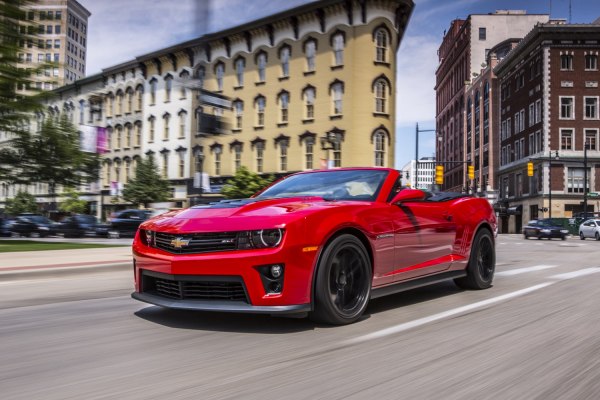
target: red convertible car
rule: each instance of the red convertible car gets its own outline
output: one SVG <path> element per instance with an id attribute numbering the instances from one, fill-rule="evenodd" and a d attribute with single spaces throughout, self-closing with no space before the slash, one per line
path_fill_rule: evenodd
<path id="1" fill-rule="evenodd" d="M 167 308 L 195 310 L 281 314 L 308 314 L 315 320 L 332 324 L 348 324 L 360 318 L 371 298 L 451 279 L 461 288 L 484 289 L 491 286 L 495 268 L 495 248 L 496 218 L 488 201 L 455 193 L 431 193 L 402 187 L 399 171 L 382 168 L 346 168 L 297 173 L 286 177 L 249 199 L 227 200 L 160 215 L 141 224 L 133 243 L 135 286 L 133 298 Z"/>

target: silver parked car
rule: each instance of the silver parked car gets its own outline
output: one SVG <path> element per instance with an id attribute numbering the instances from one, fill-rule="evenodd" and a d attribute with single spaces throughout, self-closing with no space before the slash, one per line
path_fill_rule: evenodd
<path id="1" fill-rule="evenodd" d="M 596 240 L 600 240 L 600 219 L 588 219 L 581 224 L 579 228 L 579 236 L 581 240 L 585 240 L 585 238 L 595 238 Z"/>

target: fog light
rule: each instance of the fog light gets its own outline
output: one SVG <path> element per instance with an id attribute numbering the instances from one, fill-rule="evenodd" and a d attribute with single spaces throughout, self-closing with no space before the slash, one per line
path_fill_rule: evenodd
<path id="1" fill-rule="evenodd" d="M 280 265 L 272 265 L 270 268 L 270 273 L 273 278 L 277 279 L 281 277 L 283 270 L 282 266 Z"/>

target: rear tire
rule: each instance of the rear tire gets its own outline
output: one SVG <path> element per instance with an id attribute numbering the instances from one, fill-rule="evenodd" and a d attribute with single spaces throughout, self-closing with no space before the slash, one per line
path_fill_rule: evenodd
<path id="1" fill-rule="evenodd" d="M 455 284 L 464 289 L 473 289 L 477 290 L 484 289 L 491 287 L 495 270 L 495 249 L 492 234 L 486 229 L 482 229 L 476 234 L 471 247 L 471 252 L 466 271 L 468 276 L 461 278 L 454 279 Z"/>
<path id="2" fill-rule="evenodd" d="M 595 238 L 598 242 L 600 239 L 600 233 L 596 232 L 595 234 Z"/>
<path id="3" fill-rule="evenodd" d="M 584 236 L 583 232 L 579 232 L 580 241 L 581 240 L 585 240 L 585 236 Z"/>
<path id="4" fill-rule="evenodd" d="M 372 270 L 371 263 L 368 253 L 363 244 L 357 237 L 349 234 L 343 234 L 334 239 L 324 250 L 318 265 L 314 294 L 314 310 L 309 317 L 316 321 L 336 325 L 350 324 L 358 320 L 366 309 L 370 296 L 372 281 Z"/>

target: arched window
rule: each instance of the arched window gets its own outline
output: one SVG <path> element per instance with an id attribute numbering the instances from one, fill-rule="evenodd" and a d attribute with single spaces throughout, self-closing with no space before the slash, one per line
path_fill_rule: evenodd
<path id="1" fill-rule="evenodd" d="M 265 82 L 266 78 L 266 74 L 267 54 L 263 51 L 261 51 L 257 56 L 256 61 L 258 73 L 258 82 Z"/>
<path id="2" fill-rule="evenodd" d="M 253 142 L 256 153 L 256 170 L 258 173 L 262 173 L 264 168 L 264 157 L 265 145 L 265 141 L 261 139 L 262 140 L 256 140 Z"/>
<path id="3" fill-rule="evenodd" d="M 374 147 L 374 165 L 377 167 L 385 167 L 385 158 L 386 138 L 386 134 L 383 130 L 379 130 L 375 132 L 373 137 Z"/>
<path id="4" fill-rule="evenodd" d="M 125 148 L 129 148 L 131 147 L 132 139 L 132 125 L 129 123 L 125 125 Z"/>
<path id="5" fill-rule="evenodd" d="M 235 100 L 232 105 L 233 105 L 234 117 L 234 129 L 240 129 L 242 128 L 243 106 L 243 101 L 241 100 Z"/>
<path id="6" fill-rule="evenodd" d="M 165 102 L 169 102 L 171 101 L 171 97 L 173 82 L 173 76 L 169 74 L 165 78 Z"/>
<path id="7" fill-rule="evenodd" d="M 200 67 L 196 69 L 195 74 L 195 78 L 199 81 L 198 84 L 199 88 L 203 88 L 204 83 L 205 79 L 205 69 L 204 67 Z"/>
<path id="8" fill-rule="evenodd" d="M 316 64 L 316 53 L 317 45 L 316 40 L 310 39 L 305 42 L 304 47 L 305 54 L 306 58 L 306 71 L 311 72 L 315 70 Z"/>
<path id="9" fill-rule="evenodd" d="M 279 122 L 282 123 L 287 123 L 288 121 L 288 117 L 289 97 L 289 93 L 287 91 L 283 91 L 278 94 L 279 115 Z"/>
<path id="10" fill-rule="evenodd" d="M 186 99 L 187 95 L 186 85 L 185 84 L 181 84 L 180 87 L 180 98 L 182 99 Z M 184 81 L 188 81 L 190 76 L 189 72 L 186 69 L 179 74 L 179 77 Z"/>
<path id="11" fill-rule="evenodd" d="M 216 64 L 215 69 L 215 74 L 217 82 L 217 90 L 222 92 L 223 88 L 223 80 L 225 69 L 225 65 L 221 62 L 220 62 Z"/>
<path id="12" fill-rule="evenodd" d="M 339 66 L 343 65 L 344 61 L 344 50 L 345 44 L 344 33 L 339 32 L 332 35 L 332 45 L 334 53 L 334 66 Z"/>
<path id="13" fill-rule="evenodd" d="M 213 154 L 214 158 L 214 174 L 218 176 L 219 175 L 221 175 L 221 162 L 222 146 L 220 145 L 214 145 L 212 149 Z"/>
<path id="14" fill-rule="evenodd" d="M 279 169 L 282 173 L 288 170 L 288 157 L 289 141 L 289 137 L 281 135 L 275 139 L 275 144 L 279 151 Z"/>
<path id="15" fill-rule="evenodd" d="M 185 138 L 186 134 L 186 129 L 187 113 L 185 110 L 181 110 L 178 114 L 179 120 L 179 133 L 178 138 Z"/>
<path id="16" fill-rule="evenodd" d="M 125 112 L 129 114 L 130 113 L 132 113 L 133 109 L 133 101 L 134 93 L 132 88 L 130 86 L 126 91 L 126 100 L 127 98 L 126 104 L 126 108 Z"/>
<path id="17" fill-rule="evenodd" d="M 116 115 L 122 115 L 123 113 L 123 98 L 124 96 L 122 91 L 120 90 L 116 92 L 117 102 L 117 106 Z"/>
<path id="18" fill-rule="evenodd" d="M 255 100 L 255 104 L 254 104 L 256 111 L 256 126 L 260 126 L 258 127 L 264 126 L 265 118 L 265 109 L 266 101 L 264 96 L 257 96 Z"/>
<path id="19" fill-rule="evenodd" d="M 332 115 L 338 115 L 342 114 L 343 110 L 343 91 L 344 89 L 343 82 L 338 81 L 331 84 L 330 89 L 331 96 L 332 100 Z"/>
<path id="20" fill-rule="evenodd" d="M 311 86 L 307 86 L 303 91 L 304 110 L 305 110 L 304 114 L 304 118 L 308 120 L 314 119 L 314 106 L 316 94 L 315 88 Z"/>
<path id="21" fill-rule="evenodd" d="M 382 79 L 378 79 L 375 83 L 375 113 L 387 113 L 388 108 L 387 103 L 387 93 L 388 89 L 386 80 Z"/>
<path id="22" fill-rule="evenodd" d="M 389 35 L 387 29 L 381 27 L 376 30 L 374 34 L 375 41 L 376 53 L 375 61 L 379 62 L 388 63 L 389 39 Z"/>
<path id="23" fill-rule="evenodd" d="M 154 78 L 152 79 L 151 79 L 149 83 L 150 85 L 150 101 L 151 105 L 154 105 L 156 102 L 157 81 L 155 78 Z"/>
<path id="24" fill-rule="evenodd" d="M 148 119 L 149 123 L 149 128 L 148 143 L 153 143 L 155 138 L 155 125 L 156 125 L 154 116 L 150 116 Z"/>
<path id="25" fill-rule="evenodd" d="M 170 132 L 170 115 L 169 113 L 165 113 L 163 116 L 163 124 L 164 122 L 163 129 L 163 140 L 169 140 Z"/>
<path id="26" fill-rule="evenodd" d="M 142 85 L 138 85 L 136 89 L 136 94 L 137 102 L 136 100 L 137 106 L 136 111 L 139 112 L 142 110 L 143 106 L 143 91 L 144 93 L 143 87 Z"/>
<path id="27" fill-rule="evenodd" d="M 244 86 L 244 79 L 245 59 L 242 57 L 238 57 L 235 62 L 236 75 L 237 81 L 237 86 L 240 87 Z"/>
<path id="28" fill-rule="evenodd" d="M 115 141 L 113 145 L 113 149 L 119 149 L 121 148 L 122 138 L 122 127 L 121 125 L 117 125 L 115 128 L 116 134 L 114 135 L 114 139 Z"/>
<path id="29" fill-rule="evenodd" d="M 240 143 L 237 143 L 233 144 L 232 149 L 234 155 L 233 159 L 234 163 L 234 171 L 236 172 L 241 168 L 242 164 L 241 165 L 242 151 L 242 144 Z"/>
<path id="30" fill-rule="evenodd" d="M 142 129 L 142 125 L 141 121 L 136 121 L 134 125 L 134 132 L 135 130 L 134 136 L 135 134 L 134 145 L 135 147 L 139 147 L 141 144 Z"/>
<path id="31" fill-rule="evenodd" d="M 282 77 L 288 77 L 289 75 L 289 63 L 291 54 L 291 50 L 289 46 L 284 46 L 280 48 L 279 54 L 280 62 L 281 60 Z"/>

